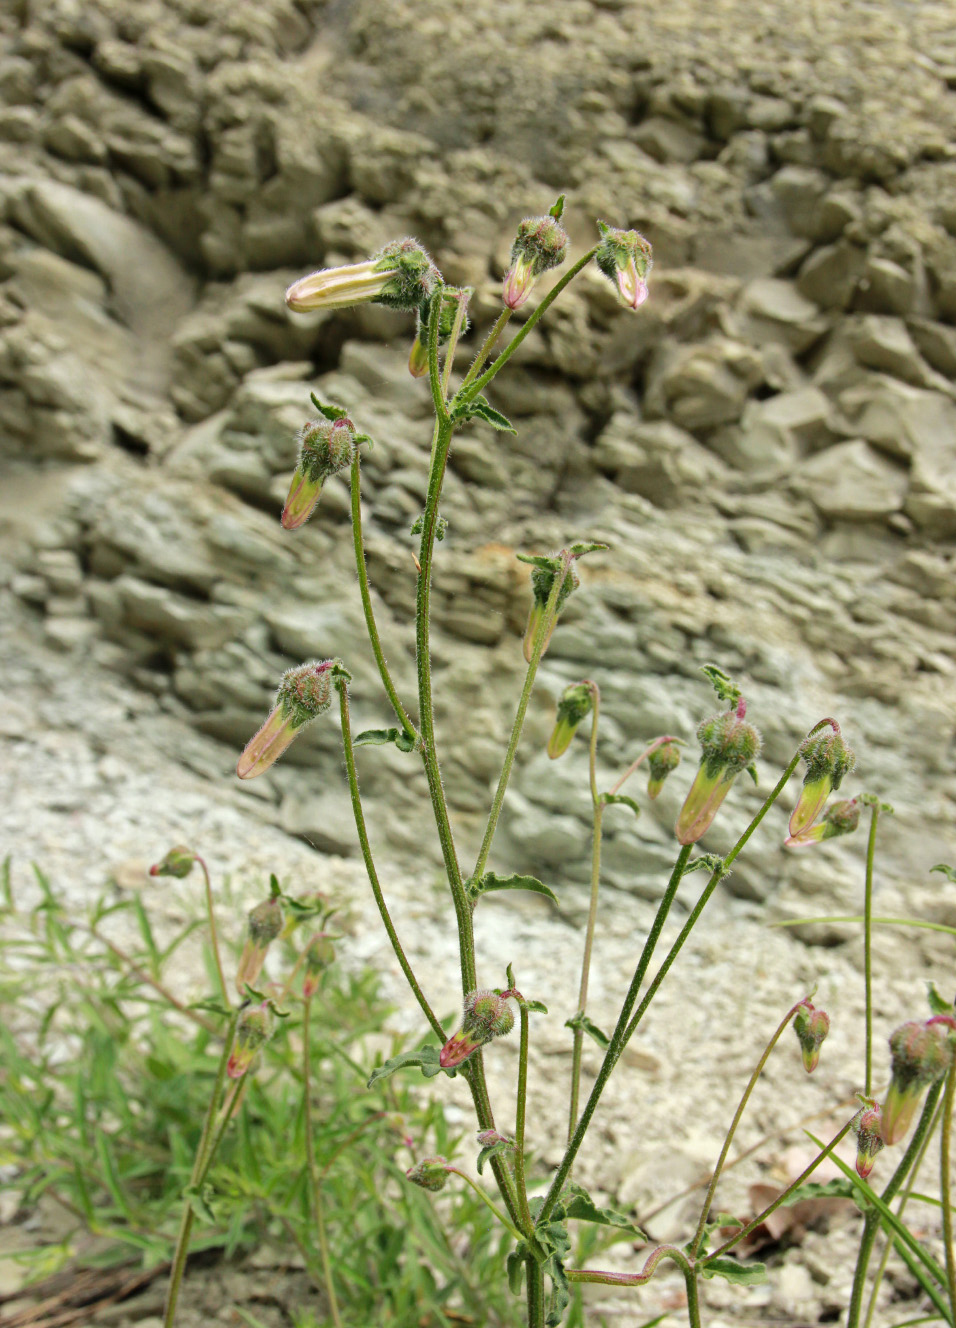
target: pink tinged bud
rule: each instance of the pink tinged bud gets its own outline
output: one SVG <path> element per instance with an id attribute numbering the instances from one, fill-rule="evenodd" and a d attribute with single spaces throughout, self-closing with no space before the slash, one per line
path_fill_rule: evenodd
<path id="1" fill-rule="evenodd" d="M 277 693 L 275 707 L 264 724 L 247 745 L 237 762 L 237 776 L 242 779 L 252 778 L 266 771 L 289 746 L 302 727 L 330 707 L 331 701 L 331 671 L 336 661 L 330 660 L 314 661 L 289 671 L 284 675 Z"/>
<path id="2" fill-rule="evenodd" d="M 619 296 L 625 305 L 635 310 L 645 302 L 648 296 L 647 277 L 652 265 L 652 252 L 650 243 L 636 230 L 625 230 L 609 227 L 604 222 L 598 222 L 602 240 L 595 258 L 599 269 L 616 286 Z"/>
<path id="3" fill-rule="evenodd" d="M 502 297 L 503 303 L 512 310 L 518 309 L 527 299 L 535 282 L 535 275 L 530 263 L 520 258 L 506 273 L 503 284 Z"/>
<path id="4" fill-rule="evenodd" d="M 648 296 L 648 288 L 644 279 L 638 275 L 637 269 L 632 257 L 625 266 L 617 271 L 617 285 L 622 301 L 631 308 L 636 310 L 645 302 Z"/>
<path id="5" fill-rule="evenodd" d="M 679 765 L 681 758 L 681 751 L 675 742 L 664 742 L 648 756 L 649 780 L 647 790 L 649 797 L 653 800 L 659 795 L 667 778 Z"/>
<path id="6" fill-rule="evenodd" d="M 502 297 L 506 306 L 514 310 L 525 302 L 537 277 L 563 262 L 567 252 L 568 236 L 553 215 L 526 218 L 520 223 L 511 252 L 509 269 L 504 279 Z"/>
<path id="7" fill-rule="evenodd" d="M 281 905 L 277 898 L 271 898 L 254 907 L 248 914 L 247 936 L 240 958 L 236 976 L 236 986 L 240 996 L 245 994 L 246 985 L 255 986 L 263 967 L 270 946 L 281 932 L 284 919 Z"/>
<path id="8" fill-rule="evenodd" d="M 799 837 L 803 831 L 809 828 L 821 813 L 832 790 L 832 783 L 829 775 L 823 775 L 817 779 L 805 781 L 798 800 L 789 821 L 789 835 L 791 839 Z"/>
<path id="9" fill-rule="evenodd" d="M 861 808 L 857 799 L 837 801 L 827 809 L 821 821 L 808 827 L 798 835 L 791 835 L 783 842 L 786 847 L 801 847 L 854 832 L 858 826 Z"/>
<path id="10" fill-rule="evenodd" d="M 195 853 L 185 846 L 179 845 L 172 848 L 159 863 L 152 865 L 149 870 L 150 876 L 167 876 L 182 880 L 189 875 L 197 859 Z"/>
<path id="11" fill-rule="evenodd" d="M 320 934 L 312 938 L 305 952 L 304 966 L 303 995 L 305 999 L 311 998 L 318 989 L 324 972 L 333 963 L 335 956 L 334 944 L 327 936 Z"/>
<path id="12" fill-rule="evenodd" d="M 227 1065 L 227 1075 L 234 1080 L 240 1078 L 248 1071 L 260 1049 L 271 1037 L 275 1022 L 270 1003 L 267 1001 L 257 1005 L 245 1007 L 240 1015 L 233 1045 Z"/>
<path id="13" fill-rule="evenodd" d="M 429 372 L 428 352 L 427 346 L 419 334 L 413 342 L 408 365 L 410 374 L 415 378 L 421 378 Z"/>
<path id="14" fill-rule="evenodd" d="M 851 1129 L 857 1140 L 856 1169 L 861 1178 L 867 1179 L 872 1170 L 877 1156 L 884 1146 L 880 1105 L 873 1099 L 863 1098 L 864 1105 L 851 1122 Z"/>
<path id="15" fill-rule="evenodd" d="M 790 819 L 789 832 L 791 838 L 797 838 L 817 820 L 831 792 L 839 788 L 844 778 L 855 767 L 855 755 L 845 742 L 835 721 L 829 721 L 831 727 L 810 735 L 801 745 L 801 754 L 807 768 L 802 791 Z"/>
<path id="16" fill-rule="evenodd" d="M 489 1039 L 466 1034 L 463 1030 L 459 1030 L 441 1049 L 439 1060 L 442 1068 L 453 1068 L 461 1064 L 478 1050 Z"/>
<path id="17" fill-rule="evenodd" d="M 307 312 L 315 310 L 335 310 L 370 301 L 380 294 L 397 269 L 380 267 L 378 259 L 371 259 L 359 263 L 335 268 L 318 270 L 294 282 L 286 291 L 285 300 L 290 309 L 296 312 Z"/>
<path id="18" fill-rule="evenodd" d="M 350 419 L 343 417 L 333 421 L 325 420 L 310 420 L 299 432 L 299 457 L 281 519 L 283 527 L 290 530 L 297 529 L 306 522 L 316 506 L 324 480 L 352 464 L 355 448 L 355 429 Z"/>
<path id="19" fill-rule="evenodd" d="M 452 1165 L 442 1156 L 428 1157 L 406 1171 L 406 1177 L 410 1182 L 430 1191 L 437 1192 L 443 1189 L 448 1180 Z"/>
<path id="20" fill-rule="evenodd" d="M 580 682 L 565 689 L 557 708 L 556 723 L 548 743 L 547 752 L 549 758 L 556 759 L 566 751 L 577 729 L 592 709 L 592 688 L 587 682 Z"/>
<path id="21" fill-rule="evenodd" d="M 717 714 L 702 722 L 697 731 L 702 750 L 701 764 L 676 823 L 675 832 L 679 842 L 685 845 L 697 842 L 708 829 L 737 775 L 751 765 L 759 754 L 762 742 L 758 731 L 744 719 L 746 704 L 742 697 L 736 709 Z"/>
<path id="22" fill-rule="evenodd" d="M 462 1028 L 444 1045 L 440 1054 L 440 1063 L 443 1068 L 451 1068 L 460 1064 L 486 1043 L 495 1038 L 509 1033 L 514 1025 L 514 1014 L 507 997 L 491 990 L 478 990 L 468 994 L 465 1000 Z"/>
<path id="23" fill-rule="evenodd" d="M 952 1062 L 956 1021 L 952 1016 L 935 1016 L 924 1023 L 908 1022 L 899 1027 L 889 1039 L 892 1062 L 891 1083 L 882 1109 L 882 1136 L 887 1145 L 895 1143 L 904 1137 L 908 1130 L 923 1092 L 946 1074 Z"/>
<path id="24" fill-rule="evenodd" d="M 300 528 L 312 514 L 317 504 L 322 488 L 323 478 L 311 480 L 300 464 L 294 473 L 287 499 L 281 515 L 281 525 L 288 530 L 294 530 Z"/>
<path id="25" fill-rule="evenodd" d="M 807 1073 L 813 1073 L 819 1062 L 819 1049 L 829 1032 L 830 1022 L 826 1012 L 815 1008 L 810 1001 L 806 999 L 794 1017 L 794 1029 L 800 1045 L 804 1067 Z"/>
<path id="26" fill-rule="evenodd" d="M 716 774 L 710 774 L 706 765 L 701 765 L 676 822 L 675 833 L 680 843 L 686 845 L 697 842 L 710 827 L 720 806 L 730 789 L 734 777 L 721 770 Z"/>

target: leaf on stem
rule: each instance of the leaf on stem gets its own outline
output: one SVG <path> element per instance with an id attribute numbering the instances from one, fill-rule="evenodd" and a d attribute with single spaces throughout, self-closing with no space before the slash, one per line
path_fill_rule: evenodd
<path id="1" fill-rule="evenodd" d="M 327 419 L 334 422 L 340 419 L 347 418 L 348 412 L 344 409 L 331 405 L 322 403 L 318 398 L 314 392 L 310 392 L 310 397 L 313 404 L 318 411 Z"/>
<path id="2" fill-rule="evenodd" d="M 724 860 L 720 855 L 705 853 L 688 863 L 684 868 L 682 875 L 685 876 L 695 871 L 704 870 L 712 875 L 718 872 L 721 877 L 730 874 L 730 869 L 726 867 Z"/>
<path id="3" fill-rule="evenodd" d="M 492 407 L 485 397 L 480 394 L 471 400 L 456 407 L 451 414 L 451 419 L 457 423 L 461 423 L 473 419 L 478 419 L 487 423 L 496 430 L 516 435 L 517 430 L 504 414 Z"/>
<path id="4" fill-rule="evenodd" d="M 557 903 L 557 897 L 551 888 L 533 876 L 515 874 L 505 877 L 489 872 L 476 879 L 471 877 L 465 884 L 468 896 L 471 901 L 476 901 L 485 893 L 504 890 L 524 890 L 543 895 Z M 534 1008 L 529 1001 L 529 1008 Z"/>
<path id="5" fill-rule="evenodd" d="M 928 981 L 926 985 L 928 1002 L 933 1015 L 953 1016 L 954 1006 L 952 1002 L 947 1002 L 939 993 L 933 981 Z"/>
<path id="6" fill-rule="evenodd" d="M 708 1279 L 718 1276 L 734 1284 L 748 1286 L 760 1285 L 766 1283 L 768 1278 L 766 1265 L 762 1263 L 742 1264 L 735 1259 L 728 1257 L 719 1257 L 698 1266 L 699 1271 L 704 1278 Z"/>
<path id="7" fill-rule="evenodd" d="M 935 864 L 929 871 L 936 872 L 943 874 L 951 883 L 956 884 L 956 867 L 951 866 L 943 863 Z"/>
<path id="8" fill-rule="evenodd" d="M 634 798 L 627 795 L 606 792 L 599 795 L 599 801 L 604 805 L 617 804 L 625 805 L 631 808 L 636 816 L 640 816 L 641 808 Z"/>
<path id="9" fill-rule="evenodd" d="M 719 701 L 726 704 L 729 710 L 735 708 L 742 694 L 741 690 L 730 676 L 716 664 L 704 664 L 700 671 L 707 677 L 714 689 Z"/>
<path id="10" fill-rule="evenodd" d="M 483 1167 L 485 1162 L 490 1160 L 497 1156 L 505 1155 L 509 1162 L 513 1157 L 515 1145 L 512 1140 L 502 1139 L 495 1143 L 484 1147 L 480 1150 L 476 1162 L 477 1171 L 480 1176 L 483 1172 Z"/>
<path id="11" fill-rule="evenodd" d="M 371 1088 L 376 1082 L 389 1076 L 399 1070 L 407 1068 L 419 1068 L 425 1078 L 431 1078 L 442 1072 L 453 1078 L 457 1072 L 454 1068 L 446 1069 L 440 1065 L 439 1057 L 441 1049 L 436 1045 L 428 1044 L 417 1050 L 403 1052 L 391 1058 L 373 1071 L 367 1082 L 367 1087 Z"/>
<path id="12" fill-rule="evenodd" d="M 567 1218 L 612 1227 L 645 1240 L 649 1239 L 639 1226 L 617 1210 L 598 1206 L 585 1189 L 576 1183 L 572 1183 L 569 1187 L 572 1197 L 563 1204 Z"/>
<path id="13" fill-rule="evenodd" d="M 415 739 L 402 729 L 395 727 L 385 729 L 373 729 L 362 731 L 353 738 L 353 746 L 383 746 L 392 743 L 402 752 L 412 752 L 415 747 Z"/>
<path id="14" fill-rule="evenodd" d="M 206 1224 L 215 1224 L 217 1219 L 209 1201 L 211 1191 L 209 1186 L 200 1186 L 191 1185 L 186 1188 L 183 1196 L 190 1209 L 199 1220 Z"/>
<path id="15" fill-rule="evenodd" d="M 585 1014 L 579 1013 L 565 1022 L 565 1026 L 573 1030 L 580 1029 L 591 1037 L 602 1049 L 606 1049 L 610 1044 L 610 1038 Z"/>

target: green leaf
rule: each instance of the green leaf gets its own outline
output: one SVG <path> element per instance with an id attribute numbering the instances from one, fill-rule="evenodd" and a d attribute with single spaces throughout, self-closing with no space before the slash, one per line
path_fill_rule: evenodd
<path id="1" fill-rule="evenodd" d="M 531 1012 L 548 1013 L 548 1007 L 542 1002 L 538 1000 L 525 1000 L 524 1003 L 526 1009 Z"/>
<path id="2" fill-rule="evenodd" d="M 726 866 L 723 858 L 715 854 L 705 853 L 691 861 L 684 869 L 683 876 L 699 870 L 707 870 L 710 874 L 719 873 L 721 877 L 730 874 L 730 870 Z"/>
<path id="3" fill-rule="evenodd" d="M 626 805 L 631 808 L 636 816 L 639 816 L 641 812 L 641 807 L 634 799 L 627 795 L 608 793 L 602 793 L 599 797 L 599 801 L 605 805 L 616 804 Z"/>
<path id="4" fill-rule="evenodd" d="M 353 746 L 381 746 L 393 744 L 402 752 L 409 752 L 415 749 L 415 739 L 402 729 L 395 727 L 385 729 L 373 729 L 362 731 L 353 738 Z"/>
<path id="5" fill-rule="evenodd" d="M 514 874 L 504 878 L 490 871 L 478 879 L 470 878 L 466 885 L 469 898 L 473 901 L 490 892 L 506 890 L 524 890 L 546 896 L 554 902 L 558 902 L 557 896 L 550 888 L 533 876 Z"/>
<path id="6" fill-rule="evenodd" d="M 561 194 L 549 210 L 549 215 L 556 220 L 560 220 L 563 214 L 566 196 L 565 194 Z"/>
<path id="7" fill-rule="evenodd" d="M 518 553 L 515 555 L 517 560 L 529 565 L 546 570 L 556 571 L 560 570 L 562 558 L 558 555 L 534 555 Z"/>
<path id="8" fill-rule="evenodd" d="M 926 982 L 928 1002 L 933 1015 L 952 1015 L 954 1012 L 954 1006 L 952 1002 L 947 1002 L 938 992 L 935 985 L 931 980 Z"/>
<path id="9" fill-rule="evenodd" d="M 699 1265 L 699 1270 L 704 1278 L 720 1277 L 736 1285 L 753 1286 L 766 1283 L 768 1279 L 766 1265 L 762 1263 L 743 1264 L 733 1258 L 720 1257 Z"/>
<path id="10" fill-rule="evenodd" d="M 505 1155 L 510 1160 L 514 1152 L 514 1143 L 507 1140 L 502 1140 L 494 1144 L 482 1148 L 478 1155 L 476 1163 L 478 1174 L 482 1175 L 484 1163 L 497 1156 Z"/>
<path id="11" fill-rule="evenodd" d="M 318 411 L 327 419 L 334 422 L 335 421 L 347 417 L 348 413 L 346 410 L 332 405 L 325 405 L 318 398 L 314 392 L 310 392 L 310 397 L 313 404 Z"/>
<path id="12" fill-rule="evenodd" d="M 730 710 L 735 708 L 742 694 L 741 690 L 730 676 L 723 671 L 719 666 L 712 664 L 701 665 L 701 671 L 708 678 L 716 693 L 719 701 L 726 704 Z"/>
<path id="13" fill-rule="evenodd" d="M 367 1082 L 367 1087 L 371 1088 L 377 1082 L 392 1075 L 397 1071 L 408 1068 L 419 1068 L 425 1078 L 430 1078 L 442 1072 L 453 1078 L 457 1072 L 453 1069 L 444 1069 L 439 1062 L 440 1048 L 434 1044 L 427 1044 L 418 1050 L 403 1052 L 391 1058 L 373 1071 Z"/>
<path id="14" fill-rule="evenodd" d="M 647 1236 L 639 1227 L 623 1214 L 614 1209 L 599 1207 L 584 1188 L 572 1182 L 570 1188 L 573 1192 L 573 1197 L 564 1206 L 568 1218 L 602 1225 L 615 1228 L 646 1240 Z"/>
<path id="15" fill-rule="evenodd" d="M 940 863 L 933 866 L 929 871 L 943 874 L 951 883 L 956 884 L 956 867 L 951 866 L 943 863 Z"/>
<path id="16" fill-rule="evenodd" d="M 191 1003 L 186 1007 L 191 1010 L 206 1011 L 228 1017 L 233 1012 L 221 1002 L 214 999 L 206 999 L 201 1001 Z"/>
<path id="17" fill-rule="evenodd" d="M 513 1295 L 519 1296 L 522 1290 L 525 1268 L 525 1250 L 524 1241 L 517 1248 L 508 1255 L 506 1263 L 509 1286 Z"/>
<path id="18" fill-rule="evenodd" d="M 468 406 L 466 419 L 479 419 L 489 424 L 496 430 L 516 435 L 517 430 L 504 414 L 492 407 L 483 396 L 478 395 Z"/>
<path id="19" fill-rule="evenodd" d="M 210 1191 L 208 1186 L 200 1187 L 192 1185 L 185 1189 L 184 1198 L 196 1217 L 202 1222 L 208 1225 L 215 1224 L 217 1219 L 210 1204 L 208 1196 Z"/>
<path id="20" fill-rule="evenodd" d="M 751 763 L 746 769 L 752 780 L 755 786 L 759 785 L 759 776 L 755 764 Z"/>
<path id="21" fill-rule="evenodd" d="M 825 1198 L 846 1198 L 853 1199 L 855 1195 L 855 1188 L 848 1180 L 835 1177 L 827 1182 L 807 1182 L 796 1189 L 783 1201 L 781 1206 L 791 1206 L 802 1201 Z"/>
<path id="22" fill-rule="evenodd" d="M 565 1026 L 573 1030 L 580 1029 L 591 1037 L 602 1049 L 606 1049 L 610 1043 L 609 1037 L 585 1014 L 580 1013 L 565 1022 Z"/>
<path id="23" fill-rule="evenodd" d="M 598 541 L 578 541 L 567 546 L 567 550 L 576 559 L 581 557 L 589 553 L 601 551 L 607 551 L 611 548 L 607 543 Z"/>

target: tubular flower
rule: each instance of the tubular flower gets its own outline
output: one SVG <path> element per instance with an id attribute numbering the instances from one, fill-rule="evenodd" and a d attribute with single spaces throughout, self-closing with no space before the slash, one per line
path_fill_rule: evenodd
<path id="1" fill-rule="evenodd" d="M 288 288 L 285 298 L 290 309 L 297 312 L 339 309 L 362 303 L 373 302 L 400 310 L 411 311 L 417 309 L 440 281 L 440 274 L 423 247 L 414 239 L 406 238 L 387 245 L 371 258 L 359 263 L 335 268 L 319 270 L 299 279 Z"/>
<path id="2" fill-rule="evenodd" d="M 810 735 L 801 745 L 801 754 L 807 766 L 803 787 L 789 822 L 789 837 L 795 840 L 817 820 L 831 792 L 839 788 L 843 778 L 854 768 L 856 757 L 843 739 L 838 726 L 833 725 L 833 729 Z"/>
<path id="3" fill-rule="evenodd" d="M 679 765 L 681 758 L 680 748 L 673 742 L 664 742 L 647 757 L 649 773 L 647 792 L 650 799 L 656 799 L 662 789 L 666 779 Z"/>
<path id="4" fill-rule="evenodd" d="M 825 810 L 822 820 L 809 826 L 798 835 L 790 835 L 783 841 L 786 847 L 801 847 L 853 832 L 858 826 L 861 808 L 857 799 L 837 801 Z"/>
<path id="5" fill-rule="evenodd" d="M 647 277 L 652 266 L 652 249 L 650 243 L 637 231 L 608 227 L 604 222 L 598 222 L 602 238 L 595 260 L 600 270 L 615 285 L 624 304 L 635 310 L 643 304 L 648 296 Z"/>
<path id="6" fill-rule="evenodd" d="M 552 759 L 556 759 L 566 751 L 577 729 L 592 709 L 593 699 L 592 685 L 586 682 L 581 682 L 567 687 L 558 703 L 555 726 L 547 746 L 547 754 Z"/>
<path id="7" fill-rule="evenodd" d="M 299 529 L 308 519 L 316 506 L 324 480 L 350 465 L 354 457 L 356 433 L 352 421 L 346 417 L 333 420 L 311 420 L 301 430 L 299 436 L 299 457 L 281 519 L 282 526 L 288 530 Z"/>
<path id="8" fill-rule="evenodd" d="M 857 1140 L 856 1169 L 861 1178 L 867 1179 L 872 1170 L 877 1156 L 884 1146 L 882 1133 L 881 1110 L 877 1100 L 861 1097 L 863 1106 L 851 1122 L 851 1129 Z"/>
<path id="9" fill-rule="evenodd" d="M 505 996 L 490 990 L 478 990 L 469 993 L 465 1000 L 463 1023 L 461 1028 L 443 1047 L 440 1054 L 440 1063 L 443 1068 L 451 1068 L 461 1064 L 484 1044 L 496 1037 L 506 1035 L 514 1026 L 514 1014 Z"/>
<path id="10" fill-rule="evenodd" d="M 246 985 L 254 986 L 262 970 L 270 946 L 281 932 L 284 920 L 282 908 L 278 898 L 274 897 L 262 902 L 249 912 L 246 939 L 239 960 L 236 976 L 236 986 L 240 996 L 245 995 Z"/>
<path id="11" fill-rule="evenodd" d="M 240 1014 L 233 1045 L 227 1065 L 227 1073 L 230 1078 L 237 1079 L 246 1074 L 259 1050 L 270 1038 L 274 1029 L 275 1019 L 269 1000 L 260 1004 L 247 1006 Z"/>
<path id="12" fill-rule="evenodd" d="M 246 746 L 237 763 L 237 775 L 243 779 L 252 778 L 266 771 L 289 746 L 303 726 L 328 709 L 331 703 L 332 672 L 337 660 L 311 661 L 284 674 L 277 692 L 275 706 L 263 725 Z"/>
<path id="13" fill-rule="evenodd" d="M 557 572 L 546 567 L 536 567 L 532 573 L 531 580 L 533 601 L 523 643 L 523 651 L 525 660 L 530 663 L 533 652 L 535 637 L 540 623 L 544 615 Z M 554 617 L 542 647 L 542 654 L 546 651 L 559 614 L 566 601 L 579 584 L 579 578 L 573 566 L 568 569 L 557 599 Z"/>
<path id="14" fill-rule="evenodd" d="M 521 306 L 528 297 L 535 281 L 541 274 L 564 261 L 569 241 L 566 233 L 553 215 L 526 218 L 521 222 L 511 252 L 511 264 L 504 278 L 502 298 L 506 306 L 513 310 Z"/>
<path id="15" fill-rule="evenodd" d="M 702 722 L 696 732 L 702 748 L 701 764 L 676 823 L 675 832 L 680 843 L 684 845 L 696 842 L 706 832 L 737 775 L 752 765 L 761 749 L 762 741 L 756 728 L 745 721 L 746 703 L 741 697 L 736 709 L 717 714 Z"/>
<path id="16" fill-rule="evenodd" d="M 804 1067 L 807 1073 L 813 1073 L 819 1062 L 819 1050 L 829 1031 L 830 1023 L 828 1015 L 822 1010 L 816 1009 L 808 998 L 801 1005 L 794 1018 L 793 1026 L 800 1044 Z"/>
<path id="17" fill-rule="evenodd" d="M 908 1130 L 920 1098 L 925 1090 L 944 1076 L 952 1063 L 956 1020 L 951 1015 L 935 1016 L 924 1023 L 910 1021 L 897 1028 L 889 1039 L 892 1062 L 891 1082 L 882 1110 L 882 1136 L 885 1143 L 892 1144 L 902 1139 Z"/>

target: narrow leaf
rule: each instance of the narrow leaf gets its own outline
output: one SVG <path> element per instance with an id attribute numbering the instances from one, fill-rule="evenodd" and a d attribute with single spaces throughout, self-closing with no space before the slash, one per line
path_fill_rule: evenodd
<path id="1" fill-rule="evenodd" d="M 356 735 L 353 741 L 353 746 L 384 746 L 393 743 L 400 751 L 408 752 L 414 749 L 414 739 L 402 729 L 395 727 L 385 729 L 372 729 L 363 731 Z"/>
<path id="2" fill-rule="evenodd" d="M 468 418 L 479 419 L 489 424 L 496 430 L 513 434 L 517 434 L 517 430 L 504 414 L 494 408 L 482 397 L 480 396 L 470 403 L 468 410 Z"/>
<path id="3" fill-rule="evenodd" d="M 486 893 L 505 890 L 524 890 L 543 895 L 557 903 L 558 899 L 552 889 L 533 876 L 514 874 L 507 877 L 500 876 L 495 873 L 486 873 L 476 881 L 473 877 L 467 884 L 469 897 L 474 901 Z"/>
<path id="4" fill-rule="evenodd" d="M 560 220 L 563 214 L 566 196 L 565 194 L 561 194 L 549 210 L 549 215 L 556 220 Z"/>
<path id="5" fill-rule="evenodd" d="M 646 1240 L 647 1236 L 639 1227 L 623 1214 L 613 1209 L 598 1206 L 584 1188 L 574 1184 L 574 1195 L 566 1205 L 567 1218 L 598 1224 L 622 1230 Z"/>
<path id="6" fill-rule="evenodd" d="M 606 1049 L 610 1044 L 610 1038 L 585 1014 L 578 1014 L 566 1021 L 565 1026 L 573 1030 L 580 1028 L 584 1032 L 588 1034 L 602 1049 Z"/>
<path id="7" fill-rule="evenodd" d="M 607 792 L 600 795 L 599 801 L 606 805 L 619 804 L 630 807 L 633 811 L 635 816 L 639 816 L 641 812 L 641 807 L 631 796 Z"/>
<path id="8" fill-rule="evenodd" d="M 497 1156 L 505 1155 L 510 1159 L 514 1152 L 514 1144 L 507 1140 L 502 1140 L 494 1144 L 482 1148 L 478 1155 L 476 1164 L 479 1175 L 483 1173 L 484 1163 Z"/>
<path id="9" fill-rule="evenodd" d="M 720 1257 L 697 1266 L 703 1277 L 709 1279 L 717 1276 L 737 1285 L 752 1286 L 766 1283 L 768 1279 L 766 1265 L 762 1263 L 742 1264 L 737 1260 L 727 1257 Z"/>
<path id="10" fill-rule="evenodd" d="M 335 421 L 347 417 L 348 412 L 341 408 L 335 406 L 323 404 L 318 398 L 314 392 L 310 392 L 310 397 L 313 404 L 320 413 L 327 419 L 334 422 Z"/>
<path id="11" fill-rule="evenodd" d="M 429 1044 L 418 1050 L 403 1052 L 391 1058 L 373 1071 L 367 1082 L 368 1087 L 402 1069 L 409 1068 L 419 1068 L 424 1077 L 431 1078 L 444 1070 L 439 1061 L 440 1048 L 433 1044 Z M 456 1071 L 452 1069 L 443 1071 L 453 1078 Z"/>

